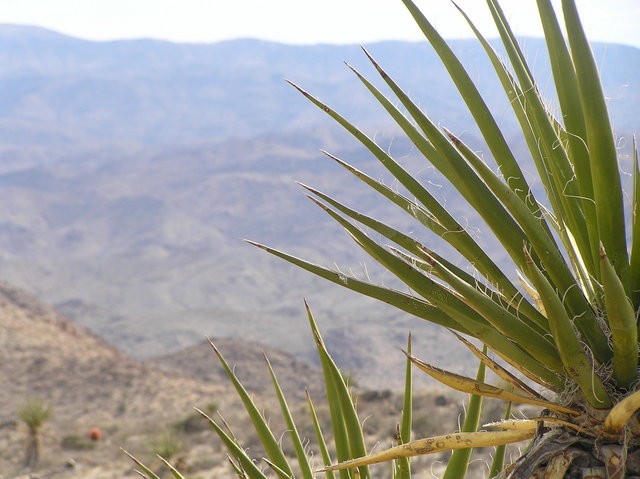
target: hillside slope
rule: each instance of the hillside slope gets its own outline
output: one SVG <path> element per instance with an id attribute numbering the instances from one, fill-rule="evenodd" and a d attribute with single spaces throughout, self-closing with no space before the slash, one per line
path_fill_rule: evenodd
<path id="1" fill-rule="evenodd" d="M 186 473 L 205 479 L 232 479 L 235 475 L 226 462 L 224 449 L 206 424 L 192 410 L 193 406 L 211 410 L 220 409 L 236 435 L 256 458 L 261 450 L 249 419 L 221 372 L 209 344 L 199 344 L 143 364 L 126 357 L 116 349 L 72 322 L 41 301 L 4 282 L 0 282 L 0 346 L 2 365 L 0 373 L 0 473 L 6 478 L 39 477 L 43 479 L 131 479 L 138 477 L 129 461 L 119 448 L 125 447 L 155 470 L 160 471 L 160 464 L 154 454 L 153 439 L 168 432 L 183 445 L 174 459 Z M 275 433 L 284 438 L 286 428 L 279 416 L 279 409 L 262 356 L 262 350 L 268 355 L 284 390 L 301 432 L 314 449 L 314 431 L 307 411 L 305 387 L 311 392 L 325 432 L 330 430 L 328 409 L 322 391 L 322 377 L 317 369 L 277 350 L 249 341 L 220 339 L 216 343 L 267 417 Z M 353 393 L 358 396 L 358 408 L 361 418 L 366 420 L 364 427 L 368 445 L 390 441 L 393 437 L 403 401 L 402 396 L 387 389 L 369 390 L 354 386 Z M 448 430 L 460 413 L 460 396 L 436 390 L 425 390 L 416 380 L 414 398 L 414 433 L 423 436 Z M 43 428 L 41 460 L 31 476 L 22 466 L 27 430 L 17 419 L 16 410 L 36 396 L 52 406 L 53 416 Z M 88 439 L 89 429 L 98 427 L 102 432 L 103 438 L 95 443 Z M 428 458 L 417 460 L 420 468 L 440 467 Z"/>
<path id="2" fill-rule="evenodd" d="M 324 381 L 320 369 L 300 360 L 287 353 L 256 342 L 237 339 L 212 339 L 216 346 L 222 353 L 229 364 L 232 365 L 238 377 L 249 391 L 253 393 L 272 394 L 273 385 L 266 368 L 265 355 L 277 375 L 280 385 L 288 399 L 294 401 L 302 401 L 306 399 L 305 389 L 314 397 L 322 397 Z M 216 384 L 225 384 L 227 380 L 223 368 L 218 364 L 212 364 L 212 349 L 207 340 L 198 344 L 181 349 L 172 353 L 151 359 L 147 363 L 158 369 L 175 372 L 187 377 Z"/>
<path id="3" fill-rule="evenodd" d="M 24 398 L 37 395 L 48 399 L 54 407 L 56 420 L 98 424 L 109 418 L 121 416 L 125 419 L 142 418 L 152 422 L 165 414 L 161 409 L 169 407 L 173 413 L 195 404 L 204 397 L 212 396 L 227 389 L 155 370 L 123 355 L 114 348 L 76 325 L 36 299 L 2 282 L 0 286 L 0 344 L 3 366 L 0 372 L 0 380 L 4 386 L 0 390 L 3 418 L 11 414 Z M 154 397 L 158 404 L 158 409 L 148 409 L 149 397 Z"/>
<path id="4" fill-rule="evenodd" d="M 27 401 L 38 396 L 52 406 L 53 416 L 44 429 L 43 454 L 40 467 L 52 473 L 46 477 L 79 477 L 84 470 L 89 478 L 103 470 L 120 471 L 121 477 L 135 477 L 130 464 L 117 449 L 121 446 L 144 452 L 147 436 L 164 424 L 173 422 L 187 414 L 193 406 L 216 401 L 221 405 L 233 403 L 233 397 L 227 385 L 207 383 L 156 370 L 124 356 L 114 348 L 63 317 L 44 303 L 2 281 L 0 285 L 0 346 L 2 365 L 0 369 L 0 426 L 0 461 L 2 474 L 20 470 L 26 434 L 15 413 Z M 84 438 L 91 427 L 99 427 L 104 433 L 104 439 L 95 450 L 68 450 L 63 448 L 65 438 Z M 68 470 L 66 475 L 55 475 L 66 470 L 68 456 L 78 460 L 75 470 Z"/>

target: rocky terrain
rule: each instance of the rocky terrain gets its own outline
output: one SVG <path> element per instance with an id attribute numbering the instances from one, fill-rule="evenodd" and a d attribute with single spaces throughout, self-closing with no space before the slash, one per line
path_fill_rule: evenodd
<path id="1" fill-rule="evenodd" d="M 96 477 L 135 477 L 130 466 L 117 449 L 121 446 L 140 451 L 145 445 L 145 437 L 160 425 L 173 421 L 187 413 L 194 405 L 204 406 L 207 402 L 217 401 L 222 405 L 229 401 L 228 388 L 223 384 L 208 383 L 157 370 L 129 358 L 36 299 L 3 282 L 0 286 L 0 346 L 2 353 L 2 367 L 0 371 L 0 423 L 2 427 L 0 451 L 1 472 L 6 475 L 20 470 L 26 434 L 24 427 L 17 419 L 16 412 L 28 399 L 38 397 L 50 404 L 53 410 L 53 418 L 44 426 L 42 467 L 49 477 L 92 477 L 94 465 L 99 471 L 106 461 L 114 461 L 118 467 L 111 467 L 114 476 L 96 474 Z M 103 430 L 103 440 L 95 445 L 88 442 L 87 433 L 93 426 Z M 67 450 L 61 445 L 75 438 L 79 450 Z M 68 458 L 75 465 L 69 473 L 65 473 Z"/>
<path id="2" fill-rule="evenodd" d="M 130 463 L 118 449 L 123 447 L 147 460 L 152 457 L 150 443 L 155 435 L 184 421 L 188 424 L 199 424 L 193 419 L 192 407 L 228 410 L 231 418 L 237 417 L 240 411 L 227 380 L 217 373 L 217 361 L 210 347 L 201 350 L 198 358 L 193 358 L 194 348 L 181 354 L 183 359 L 191 356 L 191 368 L 181 362 L 179 357 L 162 359 L 163 369 L 131 359 L 35 298 L 4 282 L 0 286 L 0 349 L 2 353 L 0 400 L 0 473 L 6 478 L 19 474 L 23 460 L 26 429 L 15 413 L 26 401 L 38 397 L 52 407 L 53 417 L 45 426 L 43 436 L 43 455 L 38 469 L 43 477 L 106 478 L 136 477 Z M 275 367 L 286 379 L 287 389 L 303 390 L 302 380 L 317 381 L 318 371 L 272 349 Z M 230 352 L 228 360 L 232 365 L 237 361 L 247 370 L 259 353 L 259 345 L 224 340 L 220 345 L 221 350 Z M 102 440 L 92 443 L 87 436 L 91 428 L 99 428 L 103 434 Z M 265 384 L 258 381 L 252 382 L 250 375 L 247 382 L 250 390 L 265 390 Z M 197 453 L 218 457 L 221 451 L 214 448 Z M 179 366 L 191 370 L 189 375 L 177 372 Z M 207 365 L 216 374 L 207 376 Z M 199 431 L 207 429 L 205 424 L 200 424 Z M 213 477 L 224 477 L 218 470 Z M 208 462 L 205 469 L 214 469 Z"/>
<path id="3" fill-rule="evenodd" d="M 137 477 L 131 463 L 119 449 L 125 448 L 160 472 L 160 464 L 154 456 L 160 438 L 170 438 L 180 443 L 172 459 L 190 477 L 204 479 L 230 479 L 234 477 L 226 462 L 223 449 L 206 424 L 191 408 L 196 406 L 211 413 L 220 410 L 243 443 L 259 459 L 261 450 L 249 421 L 224 377 L 208 344 L 196 345 L 146 363 L 131 359 L 39 300 L 2 281 L 0 285 L 0 346 L 2 354 L 0 401 L 0 476 L 4 479 L 127 479 Z M 286 393 L 303 435 L 314 444 L 313 432 L 302 394 L 306 386 L 314 398 L 325 431 L 330 430 L 328 410 L 323 395 L 321 374 L 316 368 L 279 351 L 250 341 L 220 340 L 217 345 L 269 418 L 275 431 L 285 432 L 264 365 L 263 351 L 268 355 Z M 352 378 L 369 447 L 380 447 L 391 442 L 402 406 L 402 395 L 389 389 L 373 390 L 356 385 L 358 378 Z M 456 427 L 464 397 L 427 387 L 417 379 L 414 408 L 414 435 L 423 436 L 444 432 Z M 27 430 L 16 413 L 27 401 L 37 398 L 52 407 L 53 415 L 43 428 L 41 461 L 33 470 L 23 468 Z M 416 462 L 425 471 L 437 466 L 440 456 Z M 98 427 L 102 437 L 97 441 L 89 440 L 90 431 Z M 500 415 L 500 407 L 490 406 L 486 418 Z M 485 464 L 479 461 L 474 467 L 480 472 Z M 387 470 L 380 467 L 381 478 Z"/>

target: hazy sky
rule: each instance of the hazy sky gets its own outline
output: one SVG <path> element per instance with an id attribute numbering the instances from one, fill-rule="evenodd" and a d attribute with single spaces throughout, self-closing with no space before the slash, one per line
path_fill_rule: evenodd
<path id="1" fill-rule="evenodd" d="M 100 40 L 146 37 L 184 42 L 210 42 L 241 37 L 252 37 L 288 43 L 363 43 L 386 39 L 421 39 L 420 35 L 400 0 L 129 0 L 0 0 L 0 23 L 13 23 L 39 25 L 82 38 Z M 640 47 L 640 0 L 576 0 L 591 39 L 629 44 Z M 447 0 L 417 0 L 418 4 L 447 37 L 469 36 L 469 32 Z M 509 16 L 517 32 L 522 35 L 540 35 L 534 0 L 502 0 L 501 4 Z M 486 34 L 492 34 L 484 0 L 459 0 L 459 4 L 474 18 Z"/>

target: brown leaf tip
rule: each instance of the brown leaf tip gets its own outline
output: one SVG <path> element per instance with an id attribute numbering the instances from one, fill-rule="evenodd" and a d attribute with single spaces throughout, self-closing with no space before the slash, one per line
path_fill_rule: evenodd
<path id="1" fill-rule="evenodd" d="M 268 252 L 270 251 L 270 248 L 265 245 L 255 242 L 251 240 L 246 239 L 242 239 L 242 241 L 259 248 Z"/>
<path id="2" fill-rule="evenodd" d="M 459 138 L 446 128 L 443 127 L 443 129 L 445 133 L 454 144 L 456 146 L 458 146 L 462 144 L 462 142 Z"/>
<path id="3" fill-rule="evenodd" d="M 607 256 L 603 243 L 600 240 L 599 245 L 599 254 L 601 259 L 605 259 Z"/>
<path id="4" fill-rule="evenodd" d="M 529 265 L 533 264 L 533 259 L 529 251 L 529 247 L 531 246 L 525 244 L 523 247 L 523 251 L 525 259 L 526 264 Z"/>

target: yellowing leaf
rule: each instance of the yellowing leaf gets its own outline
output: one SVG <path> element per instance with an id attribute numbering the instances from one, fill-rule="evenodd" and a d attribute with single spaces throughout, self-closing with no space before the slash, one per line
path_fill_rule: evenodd
<path id="1" fill-rule="evenodd" d="M 320 470 L 320 472 L 345 469 L 384 462 L 402 458 L 435 453 L 450 450 L 496 446 L 534 438 L 535 430 L 520 431 L 477 432 L 461 433 L 455 433 L 418 440 L 367 456 L 338 464 Z"/>
<path id="2" fill-rule="evenodd" d="M 410 360 L 421 370 L 440 382 L 454 389 L 470 394 L 475 394 L 515 402 L 542 406 L 560 412 L 571 415 L 577 415 L 581 414 L 577 410 L 548 401 L 525 396 L 509 391 L 463 376 L 440 369 L 430 365 L 412 356 L 409 356 Z"/>

